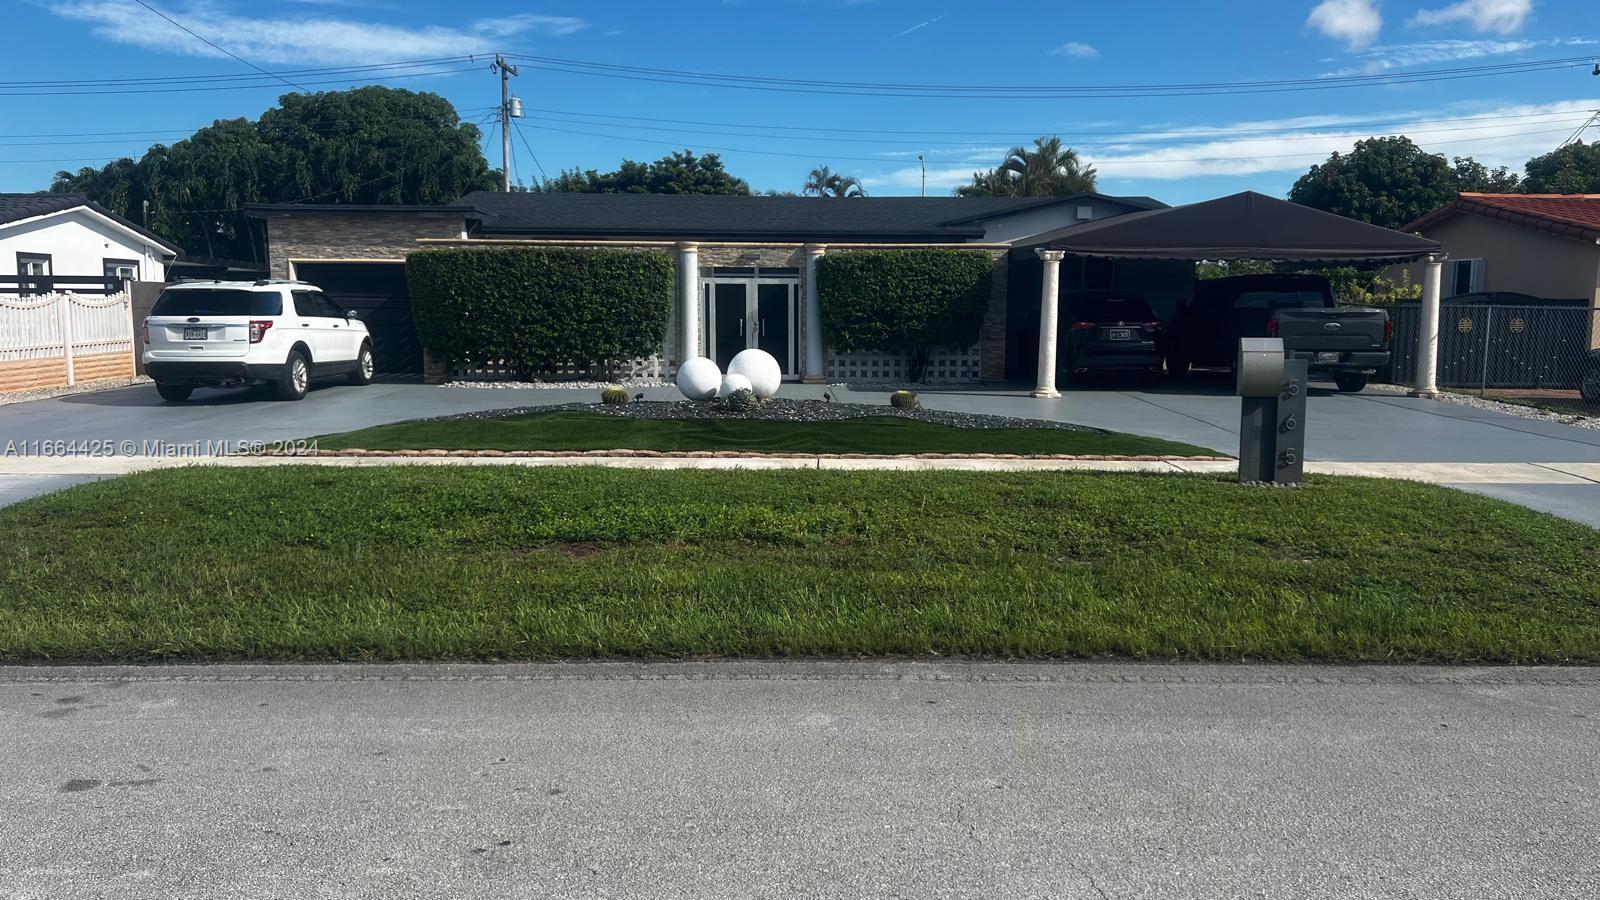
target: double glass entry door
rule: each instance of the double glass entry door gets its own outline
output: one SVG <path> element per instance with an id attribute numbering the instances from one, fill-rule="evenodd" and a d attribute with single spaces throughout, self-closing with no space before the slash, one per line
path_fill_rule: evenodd
<path id="1" fill-rule="evenodd" d="M 748 348 L 758 348 L 771 354 L 777 360 L 785 378 L 799 377 L 798 338 L 799 285 L 797 280 L 774 280 L 750 278 L 711 278 L 704 283 L 706 342 L 706 352 L 724 371 L 737 353 Z"/>

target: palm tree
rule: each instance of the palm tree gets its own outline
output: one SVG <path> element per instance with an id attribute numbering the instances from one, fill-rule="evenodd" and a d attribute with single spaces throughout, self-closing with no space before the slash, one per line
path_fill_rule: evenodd
<path id="1" fill-rule="evenodd" d="M 957 194 L 963 196 L 1011 196 L 1034 197 L 1062 196 L 1096 190 L 1097 171 L 1092 167 L 1084 165 L 1075 150 L 1063 147 L 1060 137 L 1037 138 L 1032 149 L 1020 146 L 1011 149 L 1000 166 L 986 172 L 975 173 L 971 184 L 957 188 Z"/>
<path id="2" fill-rule="evenodd" d="M 863 197 L 867 196 L 859 178 L 833 173 L 827 165 L 812 169 L 803 188 L 803 194 L 810 196 L 840 198 Z"/>
<path id="3" fill-rule="evenodd" d="M 1035 139 L 1034 148 L 1013 147 L 999 168 L 1015 179 L 1019 196 L 1055 196 L 1095 190 L 1097 174 L 1093 168 L 1084 166 L 1075 150 L 1063 147 L 1061 139 L 1056 136 Z"/>

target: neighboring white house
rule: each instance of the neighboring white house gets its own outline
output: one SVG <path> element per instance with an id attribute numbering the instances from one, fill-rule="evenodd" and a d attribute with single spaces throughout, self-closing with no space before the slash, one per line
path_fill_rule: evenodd
<path id="1" fill-rule="evenodd" d="M 167 266 L 181 250 L 137 225 L 76 194 L 32 194 L 0 194 L 0 278 L 29 275 L 88 278 L 117 277 L 134 281 L 165 282 Z M 11 293 L 15 288 L 0 280 L 0 292 Z"/>

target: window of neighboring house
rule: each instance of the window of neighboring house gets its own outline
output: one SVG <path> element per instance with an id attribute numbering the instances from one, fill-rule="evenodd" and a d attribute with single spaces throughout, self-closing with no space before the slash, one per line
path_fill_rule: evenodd
<path id="1" fill-rule="evenodd" d="M 103 274 L 106 279 L 117 279 L 125 287 L 127 282 L 138 280 L 139 274 L 139 264 L 137 260 L 115 259 L 108 258 L 103 260 Z"/>
<path id="2" fill-rule="evenodd" d="M 1451 273 L 1448 296 L 1455 296 L 1483 291 L 1484 287 L 1484 259 L 1460 259 L 1451 262 Z"/>
<path id="3" fill-rule="evenodd" d="M 47 277 L 52 275 L 52 257 L 48 254 L 17 253 L 17 270 L 19 277 L 24 278 L 31 276 L 42 276 Z M 40 292 L 44 287 L 42 282 L 20 281 L 19 286 L 19 293 L 29 294 Z"/>

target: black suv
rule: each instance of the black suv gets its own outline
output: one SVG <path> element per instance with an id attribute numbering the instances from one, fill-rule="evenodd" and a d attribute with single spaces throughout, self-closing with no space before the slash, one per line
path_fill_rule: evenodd
<path id="1" fill-rule="evenodd" d="M 1057 368 L 1068 375 L 1103 370 L 1135 370 L 1157 377 L 1162 365 L 1161 339 L 1165 327 L 1148 304 L 1136 294 L 1122 291 L 1080 291 L 1065 295 L 1065 307 L 1060 339 L 1061 358 Z"/>

